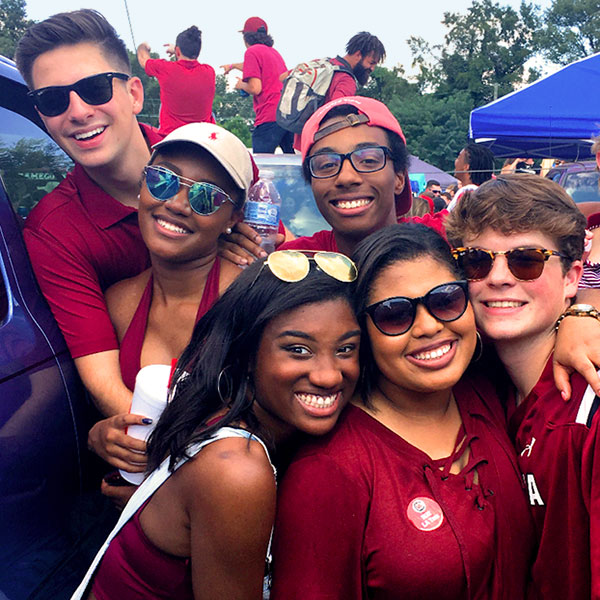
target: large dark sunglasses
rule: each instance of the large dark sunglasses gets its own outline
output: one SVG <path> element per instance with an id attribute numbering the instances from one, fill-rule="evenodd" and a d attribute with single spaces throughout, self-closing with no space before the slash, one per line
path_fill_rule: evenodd
<path id="1" fill-rule="evenodd" d="M 370 146 L 357 149 L 352 152 L 344 154 L 332 152 L 323 152 L 317 153 L 309 157 L 308 162 L 311 175 L 315 178 L 327 178 L 335 176 L 340 172 L 344 161 L 348 159 L 353 167 L 357 172 L 364 173 L 376 172 L 384 168 L 386 164 L 386 157 L 391 155 L 391 150 L 383 146 Z"/>
<path id="2" fill-rule="evenodd" d="M 465 279 L 437 285 L 423 296 L 415 298 L 403 297 L 392 297 L 373 304 L 367 307 L 365 311 L 371 318 L 373 323 L 380 332 L 388 336 L 396 336 L 406 333 L 412 326 L 414 322 L 418 305 L 423 304 L 429 313 L 437 320 L 443 322 L 451 322 L 456 320 L 464 314 L 468 304 L 468 284 Z"/>
<path id="3" fill-rule="evenodd" d="M 486 278 L 492 270 L 495 257 L 502 255 L 506 256 L 508 268 L 514 277 L 519 280 L 528 281 L 539 278 L 543 271 L 545 263 L 551 256 L 564 257 L 559 252 L 542 248 L 517 248 L 505 251 L 494 251 L 480 248 L 468 247 L 453 248 L 452 253 L 468 280 L 480 280 Z"/>
<path id="4" fill-rule="evenodd" d="M 180 176 L 166 168 L 161 166 L 148 165 L 144 169 L 146 185 L 151 195 L 157 200 L 164 202 L 175 196 L 179 191 L 182 185 L 188 187 L 188 201 L 192 210 L 201 216 L 207 216 L 216 212 L 222 204 L 228 201 L 235 205 L 230 196 L 220 188 L 210 183 L 204 182 L 199 182 Z"/>
<path id="5" fill-rule="evenodd" d="M 85 103 L 92 105 L 101 105 L 111 101 L 113 94 L 112 80 L 115 78 L 127 81 L 131 76 L 122 73 L 112 72 L 106 72 L 84 78 L 70 85 L 64 86 L 50 86 L 28 92 L 39 112 L 48 117 L 58 116 L 66 111 L 70 102 L 70 92 L 75 91 Z"/>

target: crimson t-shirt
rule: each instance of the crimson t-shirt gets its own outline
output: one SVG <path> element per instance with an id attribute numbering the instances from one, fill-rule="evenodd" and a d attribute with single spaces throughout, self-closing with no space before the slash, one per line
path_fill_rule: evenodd
<path id="1" fill-rule="evenodd" d="M 215 122 L 212 113 L 212 107 L 215 94 L 215 70 L 209 65 L 200 63 L 196 60 L 184 60 L 170 61 L 162 59 L 150 59 L 146 61 L 145 70 L 148 75 L 157 78 L 160 86 L 161 107 L 160 112 L 160 132 L 166 135 L 178 127 L 191 122 Z"/>
<path id="2" fill-rule="evenodd" d="M 534 597 L 546 600 L 579 600 L 585 598 L 600 598 L 600 410 L 600 400 L 579 374 L 574 374 L 571 381 L 573 391 L 571 401 L 564 402 L 554 384 L 551 356 L 540 378 L 530 393 L 511 415 L 509 421 L 509 434 L 513 438 L 517 453 L 519 466 L 527 487 L 529 502 L 536 526 L 539 548 L 531 573 L 532 585 L 535 591 Z"/>
<path id="3" fill-rule="evenodd" d="M 335 428 L 329 434 L 314 438 L 301 447 L 283 477 L 279 487 L 273 545 L 273 600 L 395 600 L 399 598 L 447 600 L 470 598 L 494 600 L 523 600 L 533 543 L 533 529 L 514 452 L 506 433 L 499 403 L 490 385 L 483 398 L 465 377 L 453 388 L 462 419 L 465 447 L 469 446 L 470 458 L 459 474 L 448 472 L 450 459 L 434 460 L 353 404 L 344 409 Z"/>
<path id="4" fill-rule="evenodd" d="M 323 230 L 316 233 L 312 236 L 303 236 L 283 243 L 276 249 L 281 250 L 301 250 L 322 251 L 339 252 L 333 230 Z M 433 215 L 427 214 L 420 217 L 398 217 L 398 223 L 408 222 L 417 223 L 430 227 L 445 237 L 444 220 L 448 213 L 445 209 Z"/>
<path id="5" fill-rule="evenodd" d="M 279 52 L 272 47 L 261 44 L 254 44 L 247 49 L 244 56 L 243 78 L 244 82 L 251 78 L 261 79 L 262 89 L 261 93 L 253 97 L 253 106 L 256 114 L 255 127 L 266 122 L 276 122 L 276 109 L 280 98 L 283 85 L 279 78 L 281 74 L 287 71 L 285 63 Z"/>

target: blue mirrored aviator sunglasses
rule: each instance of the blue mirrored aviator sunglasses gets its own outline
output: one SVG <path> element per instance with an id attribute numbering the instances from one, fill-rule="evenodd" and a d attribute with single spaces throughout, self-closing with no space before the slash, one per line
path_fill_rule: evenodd
<path id="1" fill-rule="evenodd" d="M 222 204 L 228 201 L 235 205 L 230 196 L 217 186 L 206 182 L 199 182 L 180 176 L 166 168 L 159 166 L 149 165 L 144 168 L 146 186 L 150 193 L 156 200 L 164 202 L 175 196 L 183 185 L 189 187 L 188 198 L 191 209 L 196 213 L 203 216 L 207 216 L 216 212 Z"/>
<path id="2" fill-rule="evenodd" d="M 75 91 L 85 103 L 92 105 L 101 105 L 111 101 L 113 94 L 113 88 L 112 79 L 117 78 L 125 81 L 130 79 L 130 75 L 114 72 L 107 72 L 84 78 L 70 85 L 64 86 L 50 86 L 31 91 L 28 94 L 41 114 L 49 117 L 58 116 L 66 111 L 70 102 L 70 92 Z"/>

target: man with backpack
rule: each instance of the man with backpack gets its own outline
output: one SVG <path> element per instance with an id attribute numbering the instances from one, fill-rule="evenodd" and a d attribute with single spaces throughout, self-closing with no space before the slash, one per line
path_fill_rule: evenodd
<path id="1" fill-rule="evenodd" d="M 300 151 L 300 134 L 304 125 L 317 108 L 326 103 L 337 98 L 352 96 L 356 94 L 357 84 L 366 85 L 375 67 L 385 59 L 385 49 L 381 41 L 375 36 L 367 32 L 359 32 L 350 39 L 346 46 L 346 55 L 341 57 L 318 59 L 300 64 L 287 73 L 277 111 L 277 122 L 283 129 L 295 132 L 294 147 Z"/>

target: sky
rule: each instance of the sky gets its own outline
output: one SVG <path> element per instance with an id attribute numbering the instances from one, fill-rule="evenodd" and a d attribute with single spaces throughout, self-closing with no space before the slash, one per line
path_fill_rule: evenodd
<path id="1" fill-rule="evenodd" d="M 441 43 L 446 30 L 441 23 L 445 11 L 465 13 L 471 4 L 471 0 L 412 0 L 392 4 L 386 0 L 375 2 L 351 0 L 323 0 L 279 1 L 255 0 L 248 2 L 241 0 L 211 0 L 211 10 L 202 10 L 200 2 L 169 2 L 154 0 L 127 0 L 135 45 L 146 42 L 165 59 L 163 44 L 174 43 L 177 34 L 193 24 L 202 31 L 203 45 L 199 60 L 212 65 L 219 74 L 221 64 L 242 61 L 244 48 L 240 31 L 246 18 L 259 15 L 266 21 L 277 48 L 290 68 L 303 61 L 344 53 L 345 43 L 358 31 L 368 31 L 378 37 L 385 45 L 387 56 L 384 66 L 390 68 L 400 65 L 410 74 L 412 58 L 406 40 L 412 35 L 422 37 L 431 44 Z M 27 18 L 39 21 L 55 13 L 89 7 L 99 9 L 116 29 L 130 49 L 134 49 L 126 8 L 126 0 L 105 0 L 92 6 L 76 0 L 27 0 Z M 521 0 L 501 0 L 501 4 L 518 8 Z M 543 9 L 549 7 L 552 0 L 536 0 Z"/>

